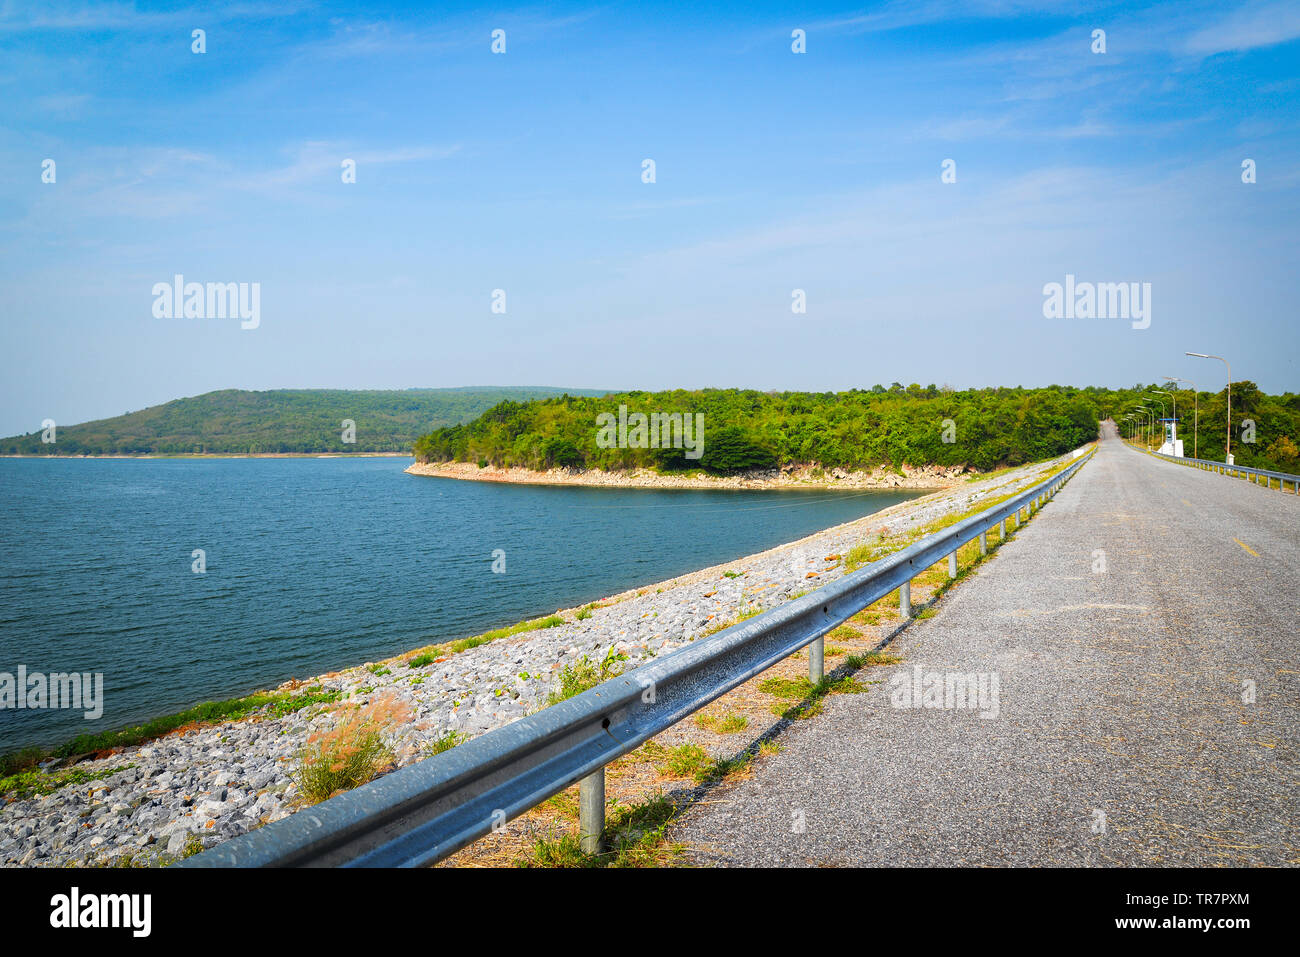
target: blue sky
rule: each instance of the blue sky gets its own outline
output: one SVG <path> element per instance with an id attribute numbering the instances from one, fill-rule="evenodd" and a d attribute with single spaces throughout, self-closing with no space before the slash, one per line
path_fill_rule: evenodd
<path id="1" fill-rule="evenodd" d="M 1220 390 L 1223 366 L 1182 356 L 1188 350 L 1227 355 L 1235 374 L 1273 392 L 1299 389 L 1300 6 L 1293 2 L 1069 5 L 971 2 L 824 6 L 603 4 L 502 7 L 253 2 L 227 5 L 0 3 L 0 435 L 103 417 L 218 388 L 394 388 L 506 383 L 641 388 L 724 386 L 832 390 L 883 383 L 1130 385 L 1174 373 Z M 152 287 L 178 273 L 193 281 L 261 283 L 260 327 L 245 331 L 233 320 L 154 318 Z M 1044 319 L 1044 283 L 1082 280 L 1152 283 L 1152 325 L 1139 331 L 1121 319 Z M 492 289 L 506 290 L 507 314 L 490 312 Z M 191 53 L 191 30 L 205 29 L 207 53 Z M 357 183 L 341 183 L 340 162 L 355 159 Z M 807 313 L 791 313 L 792 289 L 806 291 Z M 506 30 L 506 53 L 490 52 L 492 30 Z M 793 29 L 806 30 L 807 53 L 791 52 Z M 1255 160 L 1257 183 L 1241 183 L 1241 162 Z M 940 182 L 943 160 L 956 161 L 956 183 Z M 1106 53 L 1092 53 L 1092 30 L 1105 29 Z M 44 159 L 56 160 L 56 183 L 41 182 Z M 656 183 L 642 183 L 643 159 L 656 161 Z"/>

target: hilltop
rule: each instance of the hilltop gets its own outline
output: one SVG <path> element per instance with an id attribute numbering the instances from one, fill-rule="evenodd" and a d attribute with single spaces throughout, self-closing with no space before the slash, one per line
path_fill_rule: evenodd
<path id="1" fill-rule="evenodd" d="M 57 425 L 54 444 L 43 444 L 41 431 L 0 439 L 0 454 L 47 455 L 219 454 L 290 454 L 388 452 L 409 453 L 416 438 L 430 431 L 471 421 L 501 401 L 523 401 L 566 393 L 594 397 L 604 390 L 567 390 L 549 387 L 465 387 L 397 390 L 343 390 L 317 389 L 250 391 L 230 389 L 175 400 L 124 415 L 73 425 Z M 343 420 L 355 422 L 355 444 L 343 442 Z"/>

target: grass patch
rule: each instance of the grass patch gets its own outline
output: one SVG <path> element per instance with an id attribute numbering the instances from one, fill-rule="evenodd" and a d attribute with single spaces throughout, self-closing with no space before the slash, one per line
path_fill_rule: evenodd
<path id="1" fill-rule="evenodd" d="M 565 620 L 559 614 L 553 614 L 542 618 L 521 622 L 515 625 L 488 632 L 481 635 L 452 642 L 447 646 L 453 653 L 459 652 L 498 639 L 536 630 L 557 627 L 564 624 Z"/>
<path id="2" fill-rule="evenodd" d="M 459 653 L 499 639 L 531 631 L 559 626 L 565 623 L 565 619 L 557 613 L 537 619 L 529 620 L 481 634 L 441 644 L 432 645 L 420 650 L 407 664 L 411 667 L 420 667 L 446 655 Z M 420 665 L 413 664 L 420 660 Z"/>
<path id="3" fill-rule="evenodd" d="M 437 738 L 426 747 L 425 752 L 430 757 L 452 749 L 468 739 L 466 735 L 454 730 L 449 730 Z"/>
<path id="4" fill-rule="evenodd" d="M 752 755 L 745 753 L 736 757 L 724 759 L 714 759 L 700 746 L 689 743 L 667 748 L 651 742 L 643 746 L 644 752 L 660 773 L 671 777 L 693 779 L 698 785 L 716 781 L 747 768 L 752 760 Z"/>
<path id="5" fill-rule="evenodd" d="M 292 776 L 304 800 L 315 803 L 325 800 L 334 794 L 354 788 L 371 780 L 392 761 L 392 755 L 385 741 L 386 734 L 395 727 L 410 720 L 410 708 L 389 694 L 364 705 L 347 709 L 337 723 L 329 730 L 312 734 L 298 756 L 298 766 Z"/>
<path id="6" fill-rule="evenodd" d="M 901 663 L 903 659 L 899 656 L 885 652 L 876 651 L 861 655 L 854 655 L 846 659 L 846 664 L 853 669 L 858 670 L 867 667 L 887 666 Z"/>
<path id="7" fill-rule="evenodd" d="M 757 689 L 761 692 L 788 699 L 800 699 L 809 695 L 815 687 L 808 678 L 794 678 L 772 677 L 761 681 Z"/>
<path id="8" fill-rule="evenodd" d="M 137 745 L 159 738 L 181 728 L 205 726 L 243 719 L 263 710 L 268 718 L 280 718 L 312 705 L 334 703 L 341 699 L 338 691 L 324 691 L 318 686 L 313 686 L 302 693 L 280 692 L 257 693 L 245 697 L 216 702 L 205 702 L 180 712 L 115 731 L 81 735 L 51 751 L 29 749 L 0 759 L 0 769 L 34 766 L 37 761 L 49 758 L 65 758 Z"/>
<path id="9" fill-rule="evenodd" d="M 695 723 L 701 728 L 722 734 L 736 733 L 746 728 L 748 724 L 748 717 L 734 712 L 722 717 L 710 714 L 696 714 Z"/>
<path id="10" fill-rule="evenodd" d="M 712 758 L 703 748 L 694 744 L 688 743 L 669 748 L 657 745 L 647 748 L 647 754 L 652 760 L 660 773 L 674 777 L 685 778 L 700 778 L 712 764 Z"/>
<path id="11" fill-rule="evenodd" d="M 864 542 L 852 547 L 843 558 L 843 566 L 847 572 L 852 572 L 873 560 L 874 545 Z"/>
<path id="12" fill-rule="evenodd" d="M 824 713 L 824 699 L 830 694 L 845 693 L 860 693 L 867 690 L 852 679 L 852 674 L 837 678 L 825 677 L 814 685 L 808 678 L 794 678 L 772 677 L 760 682 L 758 690 L 780 699 L 769 707 L 771 713 L 789 720 L 802 720 Z M 799 702 L 793 706 L 786 703 L 791 700 Z"/>
<path id="13" fill-rule="evenodd" d="M 677 813 L 677 807 L 662 794 L 640 804 L 613 808 L 601 837 L 609 850 L 599 854 L 583 853 L 577 835 L 565 835 L 553 840 L 538 840 L 529 855 L 514 862 L 519 867 L 579 868 L 680 866 L 684 861 L 684 846 L 668 842 L 664 834 Z"/>
<path id="14" fill-rule="evenodd" d="M 39 770 L 23 770 L 0 779 L 0 795 L 18 800 L 47 795 L 71 785 L 84 785 L 110 776 L 135 765 L 129 764 L 90 771 L 76 768 L 49 773 Z"/>
<path id="15" fill-rule="evenodd" d="M 616 652 L 611 645 L 601 663 L 597 666 L 585 654 L 576 662 L 563 668 L 558 677 L 559 686 L 548 694 L 548 705 L 553 705 L 573 697 L 608 679 L 622 674 L 623 669 L 619 664 L 628 660 L 628 655 Z"/>

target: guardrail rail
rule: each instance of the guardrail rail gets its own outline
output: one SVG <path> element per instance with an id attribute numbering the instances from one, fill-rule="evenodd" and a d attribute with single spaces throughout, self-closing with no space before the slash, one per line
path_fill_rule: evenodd
<path id="1" fill-rule="evenodd" d="M 557 704 L 210 849 L 175 865 L 181 867 L 322 866 L 424 866 L 437 862 L 575 783 L 580 783 L 580 831 L 584 851 L 597 850 L 604 825 L 604 767 L 736 687 L 807 646 L 811 680 L 822 680 L 824 634 L 897 589 L 903 620 L 911 619 L 911 579 L 948 556 L 950 578 L 957 575 L 957 549 L 978 538 L 981 554 L 987 554 L 987 534 L 996 527 L 1001 541 L 1006 538 L 1008 519 L 1018 525 L 1047 503 L 1096 451 L 1094 446 L 1065 468 L 1019 494 L 796 599 L 674 651 Z"/>
<path id="2" fill-rule="evenodd" d="M 1256 484 L 1264 484 L 1270 489 L 1272 480 L 1279 480 L 1279 491 L 1286 492 L 1286 483 L 1291 482 L 1293 494 L 1300 494 L 1300 475 L 1253 468 L 1209 460 L 1175 456 L 1133 446 L 1140 451 L 1161 459 L 1233 477 L 1239 477 Z"/>

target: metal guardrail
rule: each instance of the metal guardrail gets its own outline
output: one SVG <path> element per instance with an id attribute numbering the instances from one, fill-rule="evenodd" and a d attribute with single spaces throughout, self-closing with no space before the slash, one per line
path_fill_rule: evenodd
<path id="1" fill-rule="evenodd" d="M 957 574 L 957 548 L 976 539 L 987 554 L 987 534 L 995 525 L 1004 540 L 1008 519 L 1018 524 L 1047 502 L 1092 455 L 1090 451 L 1062 470 L 1016 496 L 794 600 L 646 663 L 629 674 L 608 680 L 579 695 L 480 736 L 442 754 L 408 765 L 365 785 L 219 845 L 175 865 L 183 867 L 320 866 L 422 866 L 436 862 L 580 781 L 580 828 L 585 849 L 595 849 L 604 824 L 603 767 L 755 676 L 810 644 L 810 678 L 821 680 L 823 635 L 873 603 L 898 589 L 903 618 L 911 618 L 910 585 L 912 578 L 948 556 L 950 577 Z"/>
<path id="2" fill-rule="evenodd" d="M 1271 480 L 1279 480 L 1279 491 L 1285 491 L 1287 482 L 1291 483 L 1296 494 L 1300 494 L 1300 475 L 1252 468 L 1208 460 L 1175 456 L 1138 448 L 1157 458 L 1201 469 L 1231 476 L 1238 475 L 1256 484 L 1261 484 L 1260 479 L 1265 479 L 1264 484 L 1271 488 Z"/>

